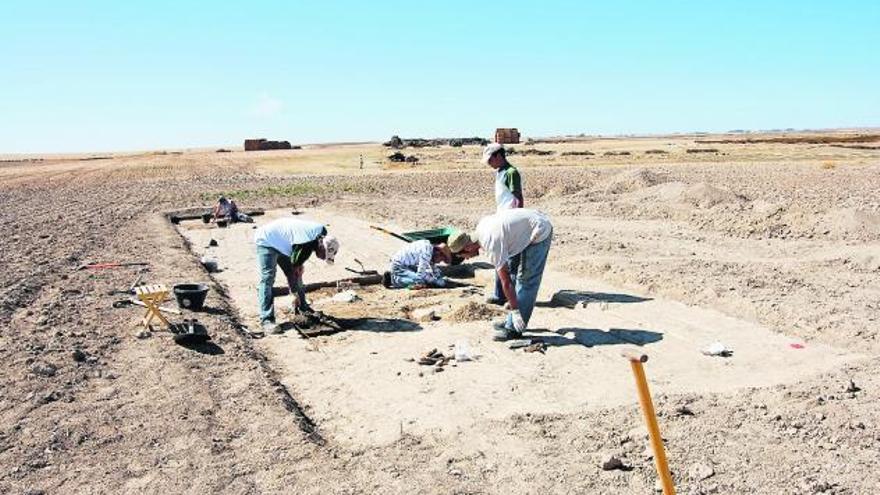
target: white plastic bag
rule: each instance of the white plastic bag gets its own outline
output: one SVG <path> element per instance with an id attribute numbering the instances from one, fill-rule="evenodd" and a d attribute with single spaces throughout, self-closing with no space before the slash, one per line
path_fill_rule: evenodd
<path id="1" fill-rule="evenodd" d="M 455 343 L 454 356 L 456 362 L 470 361 L 474 359 L 468 342 L 466 340 L 462 340 Z"/>

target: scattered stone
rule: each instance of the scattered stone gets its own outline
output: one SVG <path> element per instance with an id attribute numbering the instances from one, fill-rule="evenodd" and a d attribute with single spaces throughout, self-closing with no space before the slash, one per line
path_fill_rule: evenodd
<path id="1" fill-rule="evenodd" d="M 453 469 L 449 469 L 448 473 L 449 475 L 459 477 L 463 475 L 463 471 L 461 469 L 455 468 L 451 468 Z"/>
<path id="2" fill-rule="evenodd" d="M 453 358 L 453 356 L 446 356 L 435 348 L 421 356 L 418 361 L 418 365 L 430 366 L 434 366 L 438 368 L 441 368 L 449 363 Z"/>
<path id="3" fill-rule="evenodd" d="M 441 319 L 436 313 L 436 311 L 428 309 L 419 309 L 412 312 L 412 317 L 420 322 L 430 322 L 435 321 Z"/>
<path id="4" fill-rule="evenodd" d="M 850 393 L 855 393 L 861 391 L 861 388 L 856 385 L 853 380 L 850 379 L 845 389 L 845 392 Z"/>
<path id="5" fill-rule="evenodd" d="M 57 369 L 55 365 L 48 363 L 35 363 L 31 368 L 31 372 L 40 376 L 49 377 L 55 376 Z"/>
<path id="6" fill-rule="evenodd" d="M 56 390 L 49 393 L 39 398 L 37 401 L 38 404 L 46 404 L 60 400 L 62 397 L 62 393 Z"/>
<path id="7" fill-rule="evenodd" d="M 80 349 L 75 349 L 72 354 L 72 357 L 75 362 L 83 362 L 87 359 L 88 355 L 83 351 Z"/>
<path id="8" fill-rule="evenodd" d="M 675 412 L 677 416 L 694 416 L 695 414 L 686 404 L 675 409 Z"/>
<path id="9" fill-rule="evenodd" d="M 532 341 L 529 339 L 517 339 L 515 340 L 508 341 L 508 348 L 514 350 L 512 349 L 526 348 L 532 345 Z"/>
<path id="10" fill-rule="evenodd" d="M 602 457 L 602 460 L 600 464 L 602 469 L 606 471 L 618 470 L 622 470 L 626 468 L 624 462 L 618 457 L 612 454 L 609 454 Z"/>
<path id="11" fill-rule="evenodd" d="M 539 353 L 543 354 L 546 352 L 547 346 L 545 342 L 538 340 L 533 340 L 532 343 L 524 348 L 524 352 L 529 353 L 539 352 Z"/>
<path id="12" fill-rule="evenodd" d="M 135 335 L 136 338 L 141 339 L 145 339 L 149 338 L 152 335 L 150 331 L 146 329 L 140 329 Z"/>
<path id="13" fill-rule="evenodd" d="M 693 465 L 689 468 L 688 473 L 689 477 L 696 481 L 702 481 L 711 477 L 715 475 L 714 467 L 707 463 L 700 463 Z"/>

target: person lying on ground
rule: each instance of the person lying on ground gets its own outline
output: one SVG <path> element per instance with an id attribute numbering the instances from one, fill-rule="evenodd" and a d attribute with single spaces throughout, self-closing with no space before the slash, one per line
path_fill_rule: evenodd
<path id="1" fill-rule="evenodd" d="M 474 234 L 458 232 L 451 235 L 448 241 L 451 252 L 471 255 L 483 250 L 496 269 L 497 276 L 501 281 L 504 294 L 509 303 L 510 311 L 504 321 L 493 324 L 494 331 L 493 339 L 501 341 L 521 337 L 532 315 L 551 243 L 553 227 L 548 217 L 543 213 L 529 209 L 501 210 L 480 220 Z M 518 255 L 520 262 L 516 273 L 511 273 L 509 260 Z"/>
<path id="2" fill-rule="evenodd" d="M 224 220 L 231 222 L 253 223 L 253 219 L 248 215 L 240 212 L 234 200 L 221 196 L 213 209 L 213 221 Z"/>
<path id="3" fill-rule="evenodd" d="M 519 208 L 524 207 L 524 202 L 521 177 L 517 168 L 510 164 L 506 157 L 506 151 L 501 143 L 489 143 L 482 152 L 482 164 L 491 166 L 495 171 L 495 189 L 496 211 Z M 493 293 L 486 298 L 487 303 L 501 306 L 508 302 L 504 294 L 500 278 L 496 275 Z M 515 256 L 508 261 L 509 270 L 513 275 L 518 271 L 519 257 Z"/>
<path id="4" fill-rule="evenodd" d="M 451 264 L 452 253 L 446 244 L 433 245 L 427 240 L 419 240 L 406 245 L 391 257 L 390 264 L 390 270 L 383 274 L 383 284 L 390 288 L 409 288 L 442 287 L 446 286 L 446 281 L 436 264 L 440 262 Z"/>
<path id="5" fill-rule="evenodd" d="M 260 274 L 260 281 L 257 292 L 260 309 L 260 319 L 263 330 L 272 333 L 281 333 L 275 321 L 274 304 L 272 291 L 276 272 L 276 264 L 286 276 L 290 293 L 295 295 L 293 306 L 296 313 L 308 313 L 313 312 L 307 302 L 303 285 L 304 263 L 314 253 L 316 257 L 332 265 L 339 248 L 339 241 L 334 237 L 329 235 L 325 226 L 317 222 L 283 217 L 257 229 L 254 237 Z"/>

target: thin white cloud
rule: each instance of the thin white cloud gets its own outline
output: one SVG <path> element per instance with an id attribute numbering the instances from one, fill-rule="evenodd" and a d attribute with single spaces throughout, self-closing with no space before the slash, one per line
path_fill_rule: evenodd
<path id="1" fill-rule="evenodd" d="M 277 98 L 273 97 L 266 93 L 262 93 L 255 104 L 251 108 L 251 113 L 257 116 L 264 117 L 270 117 L 282 113 L 284 106 L 284 102 Z"/>

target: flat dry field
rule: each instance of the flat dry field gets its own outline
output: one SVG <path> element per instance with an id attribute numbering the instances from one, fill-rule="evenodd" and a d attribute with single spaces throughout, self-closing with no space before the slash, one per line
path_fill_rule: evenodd
<path id="1" fill-rule="evenodd" d="M 172 226 L 165 213 L 209 205 L 220 193 L 231 194 L 243 208 L 266 208 L 258 224 L 296 211 L 325 223 L 343 242 L 339 262 L 332 269 L 309 261 L 305 281 L 333 280 L 349 274 L 344 267 L 379 269 L 401 242 L 370 229 L 370 224 L 405 230 L 445 225 L 469 228 L 493 209 L 492 172 L 478 163 L 479 147 L 401 149 L 420 159 L 416 165 L 388 163 L 389 150 L 377 144 L 319 145 L 291 151 L 216 153 L 212 150 L 71 156 L 0 157 L 0 265 L 0 493 L 648 493 L 655 489 L 655 475 L 627 362 L 618 357 L 622 349 L 638 346 L 651 357 L 646 367 L 679 493 L 866 493 L 880 484 L 880 377 L 880 178 L 880 151 L 875 133 L 861 142 L 840 131 L 779 141 L 778 135 L 673 136 L 594 138 L 515 145 L 510 159 L 523 173 L 527 205 L 549 213 L 556 231 L 531 335 L 548 343 L 546 353 L 526 353 L 491 341 L 481 301 L 492 272 L 479 262 L 451 274 L 465 287 L 439 291 L 390 291 L 376 287 L 357 288 L 358 302 L 336 303 L 331 290 L 313 294 L 316 307 L 353 322 L 349 331 L 303 339 L 295 332 L 254 339 L 256 269 L 249 224 L 211 230 L 195 220 Z M 166 332 L 138 339 L 139 308 L 113 308 L 138 275 L 138 268 L 75 270 L 91 261 L 148 261 L 143 281 L 153 283 L 208 282 L 208 311 L 194 314 L 213 334 L 213 344 L 188 348 L 175 345 Z M 478 358 L 436 370 L 410 361 L 433 347 L 445 352 L 465 341 Z M 718 340 L 734 350 L 731 357 L 706 357 L 699 350 Z M 222 272 L 208 275 L 197 260 L 202 254 L 218 259 Z M 628 469 L 603 472 L 601 462 L 609 454 L 621 458 Z M 440 317 L 434 322 L 418 318 L 428 310 Z"/>

